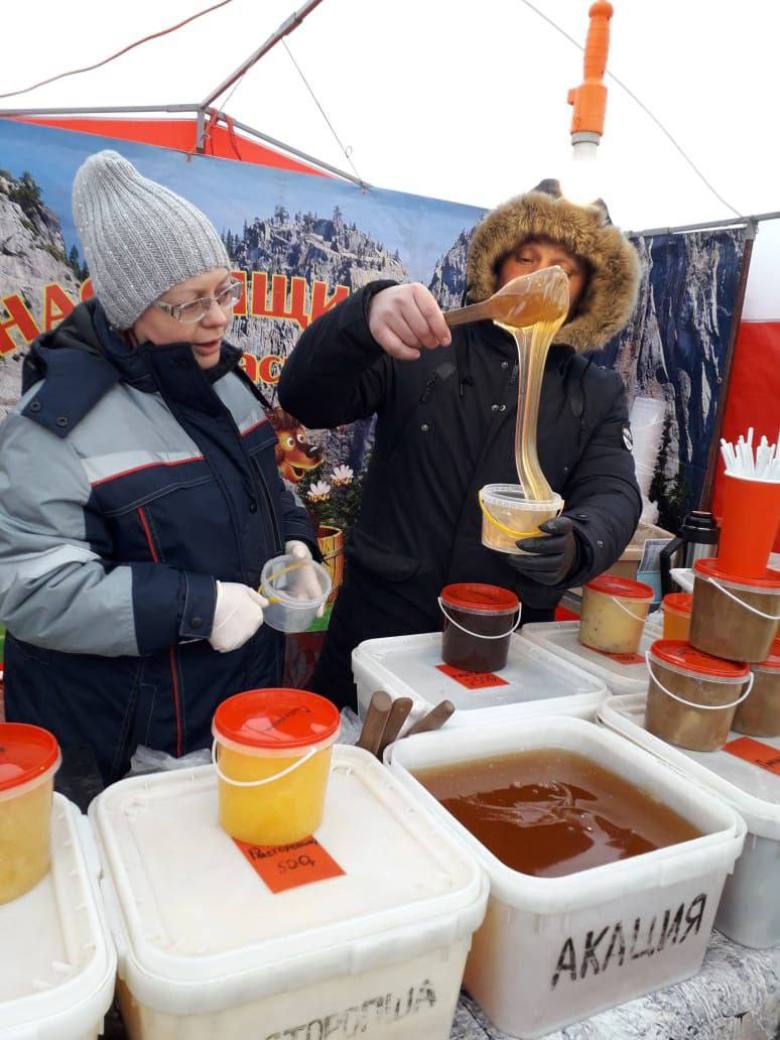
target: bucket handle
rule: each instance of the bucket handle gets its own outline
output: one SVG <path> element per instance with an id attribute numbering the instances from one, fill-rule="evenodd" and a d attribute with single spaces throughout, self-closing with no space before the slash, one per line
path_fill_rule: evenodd
<path id="1" fill-rule="evenodd" d="M 632 617 L 636 621 L 643 622 L 647 619 L 639 616 L 629 609 L 625 604 L 621 602 L 619 597 L 611 596 L 611 598 L 619 608 Z"/>
<path id="2" fill-rule="evenodd" d="M 755 677 L 755 673 L 750 670 L 746 691 L 735 701 L 721 705 L 707 705 L 694 703 L 682 698 L 668 690 L 658 679 L 653 671 L 648 650 L 645 655 L 648 671 L 651 679 L 660 690 L 671 698 L 682 704 L 695 709 L 706 710 L 724 710 L 733 708 L 742 703 L 749 695 L 752 689 Z"/>
<path id="3" fill-rule="evenodd" d="M 453 619 L 446 610 L 441 596 L 438 596 L 438 602 L 439 606 L 446 619 L 457 628 L 469 635 L 477 638 L 491 640 L 505 638 L 515 632 L 519 626 L 522 614 L 521 609 L 518 609 L 518 616 L 516 621 L 513 625 L 507 632 L 496 635 L 484 635 L 470 631 Z"/>
<path id="4" fill-rule="evenodd" d="M 304 558 L 286 566 L 274 572 L 267 577 L 269 585 L 275 580 L 293 571 L 301 569 L 301 564 L 304 564 L 318 561 L 308 560 Z M 266 598 L 270 604 L 274 604 L 282 602 L 278 597 L 264 593 L 261 585 L 257 591 Z"/>
<path id="5" fill-rule="evenodd" d="M 516 531 L 502 523 L 493 516 L 485 504 L 483 497 L 482 490 L 479 491 L 478 498 L 480 508 L 483 514 L 493 525 L 504 533 L 515 539 L 519 539 L 529 537 L 539 537 L 539 532 L 538 528 L 530 532 L 522 532 Z M 554 516 L 559 516 L 563 508 L 563 502 L 554 514 Z"/>
<path id="6" fill-rule="evenodd" d="M 706 580 L 710 581 L 720 592 L 740 605 L 749 611 L 767 620 L 774 621 L 780 621 L 780 615 L 771 615 L 763 612 L 744 601 L 724 587 L 723 585 L 714 578 L 708 577 Z"/>
<path id="7" fill-rule="evenodd" d="M 279 772 L 267 777 L 251 781 L 237 781 L 226 776 L 220 768 L 216 752 L 217 739 L 215 738 L 212 744 L 212 762 L 219 778 L 229 785 L 242 788 L 252 788 L 266 785 L 286 776 L 302 766 L 316 754 L 319 749 L 312 749 L 306 754 L 297 759 L 294 763 Z"/>

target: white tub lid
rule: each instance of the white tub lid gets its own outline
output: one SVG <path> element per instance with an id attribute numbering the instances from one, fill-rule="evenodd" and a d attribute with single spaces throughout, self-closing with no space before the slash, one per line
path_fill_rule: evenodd
<path id="1" fill-rule="evenodd" d="M 525 625 L 520 633 L 523 638 L 554 652 L 600 679 L 615 692 L 624 693 L 646 691 L 649 679 L 644 654 L 658 635 L 659 630 L 656 621 L 645 627 L 636 659 L 633 663 L 618 659 L 615 655 L 602 654 L 579 643 L 579 621 L 563 621 L 565 622 L 537 623 Z"/>
<path id="2" fill-rule="evenodd" d="M 569 662 L 558 659 L 546 649 L 533 644 L 519 636 L 511 636 L 507 666 L 495 674 L 504 684 L 471 689 L 440 670 L 442 637 L 441 632 L 365 641 L 353 652 L 353 660 L 371 672 L 374 688 L 386 689 L 394 696 L 407 696 L 430 707 L 445 699 L 450 700 L 458 711 L 549 702 L 557 699 L 584 698 L 594 710 L 608 692 L 603 681 Z"/>
<path id="3" fill-rule="evenodd" d="M 607 726 L 645 748 L 683 773 L 696 779 L 704 786 L 720 794 L 743 816 L 750 831 L 759 836 L 780 840 L 780 776 L 723 750 L 711 752 L 697 752 L 677 747 L 648 732 L 644 726 L 646 694 L 608 697 L 599 711 L 599 719 Z M 760 738 L 760 742 L 780 751 L 780 738 Z M 744 734 L 731 731 L 727 742 L 743 738 Z"/>
<path id="4" fill-rule="evenodd" d="M 434 825 L 396 780 L 369 753 L 337 744 L 334 749 L 324 820 L 315 837 L 345 874 L 273 894 L 218 823 L 217 782 L 212 766 L 129 779 L 109 787 L 89 808 L 107 874 L 109 902 L 114 902 L 112 926 L 120 948 L 120 969 L 136 999 L 163 1012 L 178 1014 L 211 1011 L 341 973 L 353 973 L 453 942 L 477 929 L 485 912 L 486 883 L 475 860 L 457 846 L 444 829 Z"/>
<path id="5" fill-rule="evenodd" d="M 0 906 L 0 1035 L 5 1040 L 28 1039 L 50 1040 L 91 1035 L 111 1004 L 115 981 L 116 959 L 103 919 L 97 887 L 97 865 L 94 851 L 84 847 L 89 840 L 87 822 L 67 799 L 55 793 L 53 801 L 51 832 L 52 867 L 48 874 L 28 893 Z"/>

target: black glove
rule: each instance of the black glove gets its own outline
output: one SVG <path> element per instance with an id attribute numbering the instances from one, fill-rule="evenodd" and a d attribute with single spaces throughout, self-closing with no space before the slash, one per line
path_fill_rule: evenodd
<path id="1" fill-rule="evenodd" d="M 559 585 L 575 570 L 579 555 L 579 549 L 572 519 L 566 516 L 560 516 L 543 523 L 539 528 L 546 536 L 528 538 L 517 541 L 515 545 L 529 555 L 511 555 L 507 557 L 509 563 L 520 577 L 544 585 L 552 586 Z"/>

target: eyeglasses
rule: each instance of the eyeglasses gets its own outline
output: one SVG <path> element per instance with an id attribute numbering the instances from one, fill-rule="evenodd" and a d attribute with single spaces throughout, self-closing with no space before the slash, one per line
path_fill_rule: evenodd
<path id="1" fill-rule="evenodd" d="M 208 313 L 214 302 L 227 314 L 231 312 L 243 294 L 243 285 L 237 281 L 233 281 L 215 296 L 206 296 L 183 304 L 172 304 L 162 301 L 155 301 L 154 306 L 167 314 L 175 320 L 183 323 L 192 324 L 202 321 Z"/>

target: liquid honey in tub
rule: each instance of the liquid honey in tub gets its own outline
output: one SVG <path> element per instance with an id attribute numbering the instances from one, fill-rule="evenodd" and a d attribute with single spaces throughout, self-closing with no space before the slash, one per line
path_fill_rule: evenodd
<path id="1" fill-rule="evenodd" d="M 415 771 L 415 778 L 473 835 L 508 868 L 537 877 L 560 877 L 699 837 L 701 832 L 678 814 L 641 789 L 581 755 L 560 748 L 538 749 Z"/>

